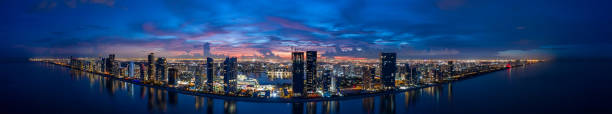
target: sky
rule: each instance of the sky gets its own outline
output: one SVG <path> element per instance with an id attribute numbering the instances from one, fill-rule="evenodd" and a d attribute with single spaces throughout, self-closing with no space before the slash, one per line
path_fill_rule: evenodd
<path id="1" fill-rule="evenodd" d="M 175 57 L 202 57 L 202 43 L 210 42 L 213 54 L 228 56 L 253 56 L 269 58 L 288 58 L 292 50 L 317 50 L 322 57 L 341 58 L 376 58 L 380 52 L 396 52 L 400 58 L 593 58 L 612 58 L 612 39 L 609 35 L 612 31 L 610 1 L 556 0 L 359 0 L 277 0 L 229 0 L 225 1 L 213 0 L 6 0 L 0 1 L 1 17 L 0 34 L 3 40 L 0 44 L 0 50 L 5 57 L 63 57 L 67 56 L 90 57 L 105 56 L 112 53 L 120 57 L 145 57 L 148 53 L 153 52 L 160 56 Z"/>

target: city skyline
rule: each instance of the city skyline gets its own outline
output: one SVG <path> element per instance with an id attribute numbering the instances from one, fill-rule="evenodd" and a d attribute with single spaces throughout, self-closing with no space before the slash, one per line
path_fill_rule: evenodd
<path id="1" fill-rule="evenodd" d="M 254 114 L 428 114 L 465 113 L 469 114 L 542 113 L 598 114 L 612 112 L 611 76 L 612 52 L 612 14 L 612 1 L 561 0 L 176 0 L 0 0 L 0 72 L 3 78 L 0 88 L 0 113 L 55 113 L 78 114 L 100 113 L 121 114 L 159 113 Z"/>
<path id="2" fill-rule="evenodd" d="M 134 68 L 135 60 L 117 60 L 115 54 L 110 54 L 106 57 L 94 58 L 76 58 L 72 56 L 68 59 L 58 58 L 30 58 L 31 62 L 39 62 L 66 67 L 76 71 L 83 71 L 118 80 L 151 87 L 159 87 L 184 94 L 200 96 L 215 95 L 223 96 L 228 99 L 259 100 L 266 102 L 300 102 L 318 100 L 331 100 L 380 94 L 396 93 L 438 85 L 488 73 L 518 67 L 524 67 L 531 64 L 542 62 L 542 60 L 510 59 L 484 60 L 453 60 L 397 61 L 397 53 L 389 52 L 379 53 L 379 59 L 375 62 L 337 62 L 317 61 L 317 51 L 298 51 L 294 50 L 290 62 L 256 61 L 245 61 L 239 62 L 236 57 L 225 57 L 222 63 L 214 63 L 214 59 L 207 57 L 203 60 L 195 59 L 170 61 L 163 57 L 155 58 L 155 53 L 149 53 L 146 60 L 138 61 L 142 66 Z M 261 79 L 254 78 L 254 74 L 259 73 L 271 75 L 267 80 L 278 78 L 290 78 L 292 83 L 260 84 Z M 136 73 L 141 77 L 135 77 Z M 206 76 L 206 82 L 202 78 Z M 148 64 L 147 68 L 143 64 Z M 139 69 L 137 73 L 135 69 Z M 144 69 L 148 69 L 146 73 Z M 289 88 L 286 84 L 290 84 Z"/>

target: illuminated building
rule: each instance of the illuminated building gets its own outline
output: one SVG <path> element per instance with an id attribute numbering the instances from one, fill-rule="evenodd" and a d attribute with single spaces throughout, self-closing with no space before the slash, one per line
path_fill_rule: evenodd
<path id="1" fill-rule="evenodd" d="M 331 79 L 331 75 L 332 71 L 330 69 L 326 69 L 323 71 L 322 78 L 322 88 L 323 92 L 330 92 L 329 89 L 330 89 L 331 81 L 332 81 Z"/>
<path id="2" fill-rule="evenodd" d="M 148 72 L 148 77 L 144 79 L 152 80 L 154 81 L 156 80 L 155 75 L 155 60 L 154 53 L 150 53 L 148 56 L 148 69 L 147 74 Z"/>
<path id="3" fill-rule="evenodd" d="M 193 66 L 191 67 L 195 67 L 194 75 L 193 75 L 195 79 L 194 82 L 195 85 L 193 85 L 197 88 L 201 87 L 202 85 L 202 77 L 203 77 L 200 65 L 195 65 L 197 66 Z"/>
<path id="4" fill-rule="evenodd" d="M 454 76 L 455 75 L 454 72 L 454 66 L 455 68 L 454 63 L 453 61 L 448 61 L 449 71 L 448 71 L 450 76 Z"/>
<path id="5" fill-rule="evenodd" d="M 160 81 L 165 81 L 167 80 L 167 76 L 166 72 L 167 68 L 167 61 L 165 57 L 160 57 L 157 59 L 156 66 L 156 73 L 155 80 Z"/>
<path id="6" fill-rule="evenodd" d="M 314 93 L 315 89 L 316 91 L 315 85 L 319 85 L 317 84 L 315 84 L 315 78 L 317 70 L 316 71 L 317 64 L 316 62 L 317 58 L 317 52 L 315 51 L 307 51 L 306 54 L 306 81 L 305 88 L 308 93 Z"/>
<path id="7" fill-rule="evenodd" d="M 405 69 L 404 67 L 405 76 L 406 80 L 410 83 L 408 84 L 413 84 L 415 83 L 417 79 L 416 74 L 416 69 L 415 67 L 411 67 L 410 64 L 406 64 L 404 65 Z"/>
<path id="8" fill-rule="evenodd" d="M 145 74 L 146 76 L 145 72 L 146 70 L 145 63 L 140 63 L 140 80 L 145 81 L 143 80 L 147 80 Z"/>
<path id="9" fill-rule="evenodd" d="M 396 53 L 381 53 L 380 55 L 380 59 L 381 75 L 383 83 L 383 87 L 386 89 L 391 89 L 395 88 L 395 73 L 397 69 L 396 62 Z"/>
<path id="10" fill-rule="evenodd" d="M 126 75 L 127 77 L 129 72 L 127 67 L 120 67 L 118 71 L 119 71 L 117 74 L 118 77 L 120 78 L 124 78 Z"/>
<path id="11" fill-rule="evenodd" d="M 373 89 L 373 85 L 372 83 L 374 79 L 375 73 L 375 68 L 374 68 L 367 66 L 362 68 L 363 72 L 362 81 L 363 79 L 363 86 L 364 90 L 369 90 Z"/>
<path id="12" fill-rule="evenodd" d="M 214 73 L 213 68 L 214 68 L 213 65 L 214 62 L 212 58 L 208 57 L 207 56 L 206 63 L 206 67 L 207 73 L 206 71 L 207 78 L 207 82 L 206 82 L 210 92 L 211 90 L 212 92 L 213 88 Z"/>
<path id="13" fill-rule="evenodd" d="M 232 57 L 232 58 L 227 57 L 224 62 L 224 82 L 225 84 L 224 89 L 226 93 L 235 92 L 237 91 L 237 79 L 236 81 L 237 75 L 237 59 L 236 57 Z"/>
<path id="14" fill-rule="evenodd" d="M 440 60 L 411 61 L 403 60 L 396 60 L 396 53 L 380 53 L 380 59 L 372 59 L 368 62 L 353 62 L 320 60 L 316 63 L 315 53 L 302 52 L 292 52 L 292 63 L 285 61 L 280 62 L 274 61 L 252 61 L 242 58 L 239 64 L 237 57 L 226 58 L 224 62 L 214 63 L 214 59 L 207 57 L 206 62 L 206 77 L 202 77 L 204 67 L 199 59 L 169 58 L 160 57 L 155 60 L 153 68 L 157 68 L 156 75 L 149 77 L 146 67 L 150 62 L 135 62 L 125 58 L 109 61 L 115 57 L 103 58 L 71 58 L 31 60 L 64 66 L 76 70 L 88 72 L 105 76 L 130 76 L 139 75 L 141 80 L 157 80 L 152 84 L 146 81 L 141 83 L 135 78 L 120 79 L 118 80 L 155 87 L 159 87 L 184 91 L 209 94 L 224 95 L 224 89 L 227 96 L 274 98 L 285 98 L 296 97 L 315 98 L 338 97 L 360 94 L 372 94 L 372 92 L 383 92 L 395 89 L 395 78 L 399 89 L 404 90 L 414 88 L 427 87 L 436 83 L 443 83 L 488 72 L 498 71 L 506 68 L 508 64 L 512 65 L 512 61 L 504 60 L 454 60 L 450 61 Z M 383 113 L 394 112 L 394 103 L 390 102 L 393 97 L 385 96 L 381 108 Z M 253 79 L 249 73 L 259 73 L 264 74 L 264 72 L 268 74 L 267 78 L 272 81 L 279 80 L 284 83 L 260 84 L 258 74 Z M 190 85 L 191 79 L 183 79 L 192 76 L 202 76 L 196 78 L 196 87 Z M 307 93 L 308 84 L 314 84 L 314 88 L 317 94 Z M 319 74 L 307 73 L 315 70 L 311 70 L 310 66 L 319 66 Z M 114 75 L 104 72 L 107 64 L 116 68 L 110 68 Z M 113 84 L 107 81 L 107 85 L 125 88 L 125 84 Z M 221 88 L 216 92 L 211 92 L 218 83 Z M 306 82 L 309 76 L 313 76 L 311 83 Z M 293 86 L 286 84 L 289 79 L 293 81 Z M 215 75 L 222 79 L 215 83 Z M 119 64 L 119 61 L 126 61 L 127 63 Z M 134 64 L 138 64 L 140 68 L 135 67 Z M 271 74 L 282 75 L 277 77 Z M 167 83 L 158 83 L 163 80 Z M 452 75 L 456 77 L 447 78 Z M 114 78 L 103 78 L 109 80 Z M 159 77 L 166 77 L 165 80 Z M 520 60 L 515 64 L 520 64 Z M 397 62 L 403 63 L 398 65 Z M 358 90 L 363 87 L 362 91 Z"/>
<path id="15" fill-rule="evenodd" d="M 114 71 L 113 71 L 115 66 L 113 66 L 113 64 L 115 60 L 115 55 L 113 54 L 109 54 L 109 56 L 110 57 L 106 58 L 106 71 L 112 73 L 114 73 Z"/>
<path id="16" fill-rule="evenodd" d="M 101 58 L 100 65 L 101 63 L 100 72 L 104 73 L 107 72 L 106 63 L 106 61 L 107 63 L 106 58 Z"/>
<path id="17" fill-rule="evenodd" d="M 302 52 L 292 52 L 292 79 L 292 90 L 295 95 L 296 96 L 300 96 L 303 94 L 304 90 L 304 53 Z"/>
<path id="18" fill-rule="evenodd" d="M 106 68 L 107 72 L 108 72 L 113 76 L 120 76 L 119 62 L 115 60 L 115 54 L 109 54 L 109 56 L 106 60 Z"/>
<path id="19" fill-rule="evenodd" d="M 135 77 L 134 76 L 134 62 L 132 61 L 130 61 L 128 67 L 128 76 L 131 78 Z"/>
<path id="20" fill-rule="evenodd" d="M 177 79 L 179 75 L 179 71 L 175 68 L 169 68 L 168 71 L 168 85 L 172 86 L 176 86 L 177 82 L 176 79 Z"/>

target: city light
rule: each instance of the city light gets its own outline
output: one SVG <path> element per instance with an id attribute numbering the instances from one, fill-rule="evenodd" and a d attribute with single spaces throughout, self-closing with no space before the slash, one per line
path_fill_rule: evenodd
<path id="1" fill-rule="evenodd" d="M 479 75 L 485 73 L 497 71 L 513 67 L 527 65 L 543 61 L 531 59 L 473 59 L 461 60 L 457 59 L 447 60 L 441 59 L 437 60 L 397 59 L 396 53 L 381 53 L 379 60 L 357 59 L 323 59 L 326 61 L 317 61 L 316 51 L 307 51 L 307 53 L 295 51 L 292 56 L 292 61 L 278 60 L 266 60 L 240 59 L 227 57 L 198 59 L 172 58 L 159 57 L 155 59 L 155 54 L 151 53 L 145 58 L 119 58 L 112 54 L 107 57 L 89 58 L 31 58 L 30 61 L 43 62 L 67 67 L 77 70 L 93 73 L 136 84 L 155 87 L 161 87 L 184 92 L 195 92 L 199 94 L 211 94 L 236 97 L 282 99 L 282 101 L 290 101 L 294 99 L 330 99 L 339 97 L 356 96 L 388 92 L 399 92 L 432 86 Z M 294 78 L 298 75 L 306 78 Z"/>

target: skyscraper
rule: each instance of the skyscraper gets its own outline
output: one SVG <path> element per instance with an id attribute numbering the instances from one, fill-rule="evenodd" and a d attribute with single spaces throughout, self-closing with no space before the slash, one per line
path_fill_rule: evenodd
<path id="1" fill-rule="evenodd" d="M 116 72 L 114 70 L 116 66 L 113 66 L 113 65 L 115 61 L 115 55 L 113 54 L 109 54 L 109 56 L 106 60 L 106 71 L 112 74 Z"/>
<path id="2" fill-rule="evenodd" d="M 101 63 L 100 72 L 104 73 L 108 72 L 107 69 L 107 65 L 106 67 L 107 63 L 107 59 L 105 58 L 101 58 L 100 65 Z"/>
<path id="3" fill-rule="evenodd" d="M 235 57 L 229 58 L 228 56 L 224 62 L 224 69 L 225 73 L 224 74 L 225 92 L 228 93 L 235 93 L 237 89 L 237 79 L 236 81 L 237 75 L 237 58 Z"/>
<path id="4" fill-rule="evenodd" d="M 122 75 L 120 69 L 121 69 L 120 66 L 121 63 L 118 61 L 113 60 L 112 65 L 112 71 L 111 69 L 112 73 L 110 73 L 114 75 L 112 76 L 118 77 L 122 77 Z M 123 75 L 125 75 L 124 73 Z"/>
<path id="5" fill-rule="evenodd" d="M 135 77 L 134 76 L 134 62 L 132 61 L 130 61 L 128 67 L 128 76 L 131 78 Z"/>
<path id="6" fill-rule="evenodd" d="M 169 74 L 168 81 L 168 85 L 172 86 L 176 86 L 177 83 L 176 80 L 177 79 L 179 75 L 179 71 L 175 68 L 169 68 L 168 71 L 168 76 Z"/>
<path id="7" fill-rule="evenodd" d="M 145 75 L 146 75 L 145 72 L 146 74 L 145 69 L 146 71 L 145 63 L 140 63 L 140 79 L 141 81 L 148 80 Z"/>
<path id="8" fill-rule="evenodd" d="M 330 69 L 326 69 L 323 71 L 322 78 L 322 88 L 323 92 L 330 92 L 329 89 L 330 89 L 331 81 L 331 73 L 332 73 Z"/>
<path id="9" fill-rule="evenodd" d="M 315 51 L 307 51 L 306 54 L 306 88 L 305 88 L 308 93 L 314 93 L 316 89 L 315 79 L 317 71 L 316 69 L 317 65 L 316 63 L 317 57 L 317 52 Z"/>
<path id="10" fill-rule="evenodd" d="M 407 73 L 405 75 L 405 81 L 406 79 L 409 84 L 414 84 L 416 81 L 416 68 L 411 67 L 410 64 L 406 63 L 407 64 L 404 64 L 405 69 L 404 69 L 405 71 L 403 72 Z"/>
<path id="11" fill-rule="evenodd" d="M 436 65 L 434 70 L 433 73 L 434 71 L 434 76 L 436 80 L 436 81 L 440 82 L 438 81 L 443 81 L 443 74 L 445 73 L 443 73 L 441 65 Z"/>
<path id="12" fill-rule="evenodd" d="M 206 42 L 203 44 L 203 57 L 206 58 L 211 56 L 210 51 L 210 43 Z"/>
<path id="13" fill-rule="evenodd" d="M 301 96 L 304 92 L 304 53 L 302 52 L 292 52 L 292 62 L 293 60 L 292 67 L 292 78 L 293 76 L 292 85 L 292 89 L 295 96 Z"/>
<path id="14" fill-rule="evenodd" d="M 198 64 L 194 66 L 191 67 L 195 67 L 194 75 L 195 79 L 194 84 L 195 82 L 195 87 L 198 88 L 202 87 L 203 79 L 202 69 L 202 65 Z"/>
<path id="15" fill-rule="evenodd" d="M 157 60 L 156 64 L 156 68 L 157 74 L 155 78 L 157 78 L 154 80 L 163 81 L 167 81 L 168 78 L 166 73 L 167 69 L 167 61 L 165 57 L 159 57 Z"/>
<path id="16" fill-rule="evenodd" d="M 454 76 L 455 75 L 454 72 L 454 62 L 452 61 L 448 61 L 448 65 L 449 69 L 448 68 L 449 71 L 448 72 L 450 77 Z"/>
<path id="17" fill-rule="evenodd" d="M 214 69 L 213 64 L 214 62 L 212 58 L 208 57 L 207 57 L 206 61 L 206 65 L 207 69 L 206 67 L 207 73 L 206 71 L 207 78 L 207 82 L 206 82 L 209 89 L 209 91 L 212 91 L 213 89 L 213 87 L 214 74 L 213 67 Z"/>
<path id="18" fill-rule="evenodd" d="M 148 66 L 147 64 L 148 69 L 147 74 L 148 72 L 148 77 L 144 79 L 152 80 L 154 81 L 156 80 L 155 71 L 156 67 L 155 69 L 155 60 L 154 53 L 150 53 L 148 56 Z"/>
<path id="19" fill-rule="evenodd" d="M 381 53 L 380 56 L 381 61 L 380 65 L 381 69 L 381 75 L 383 83 L 383 87 L 386 89 L 394 89 L 395 87 L 395 73 L 397 69 L 396 62 L 396 53 Z"/>
<path id="20" fill-rule="evenodd" d="M 371 90 L 373 88 L 373 84 L 372 83 L 374 79 L 375 73 L 375 68 L 374 68 L 367 66 L 362 68 L 363 72 L 362 80 L 363 82 L 363 86 L 364 90 Z"/>

